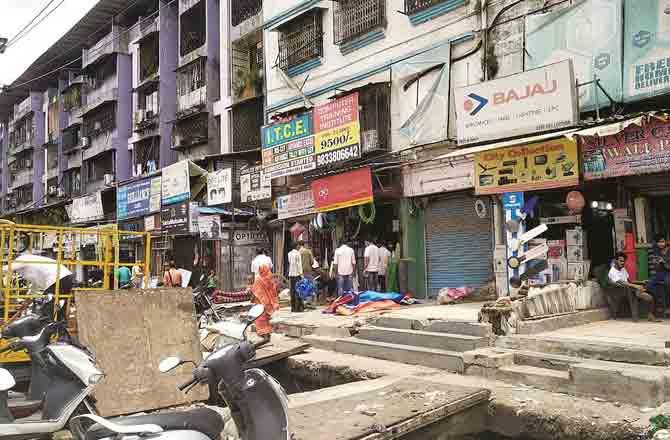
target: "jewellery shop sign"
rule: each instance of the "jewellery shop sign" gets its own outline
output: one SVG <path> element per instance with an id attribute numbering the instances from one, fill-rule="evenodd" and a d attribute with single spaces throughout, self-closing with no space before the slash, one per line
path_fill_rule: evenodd
<path id="1" fill-rule="evenodd" d="M 322 167 L 359 158 L 361 157 L 360 128 L 358 109 L 358 93 L 353 93 L 316 107 L 312 110 L 288 121 L 281 122 L 262 127 L 262 165 L 264 173 L 268 175 L 270 179 L 299 174 Z"/>
<path id="2" fill-rule="evenodd" d="M 578 185 L 579 181 L 579 163 L 576 143 L 571 139 L 563 137 L 557 139 L 524 145 L 484 151 L 477 153 L 474 160 L 475 172 L 475 194 L 493 194 L 520 191 L 530 191 Z"/>

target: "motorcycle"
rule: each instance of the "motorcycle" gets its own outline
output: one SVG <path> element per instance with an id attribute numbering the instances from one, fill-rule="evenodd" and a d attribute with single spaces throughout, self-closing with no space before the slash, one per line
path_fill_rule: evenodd
<path id="1" fill-rule="evenodd" d="M 267 339 L 255 344 L 248 341 L 245 330 L 244 341 L 228 345 L 211 354 L 194 368 L 192 379 L 177 388 L 181 391 L 188 392 L 199 383 L 213 385 L 226 403 L 242 440 L 289 440 L 288 403 L 285 391 L 277 381 L 262 370 L 245 368 L 247 363 L 254 358 L 257 348 L 267 343 Z M 82 415 L 72 420 L 71 425 L 78 438 L 84 440 L 135 440 L 149 436 L 156 440 L 218 440 L 226 424 L 221 415 L 212 409 L 200 408 L 194 410 L 117 418 L 108 420 L 95 415 Z M 196 364 L 176 357 L 169 357 L 160 362 L 159 369 L 162 373 L 168 373 L 187 363 Z M 246 325 L 247 329 L 263 312 L 263 305 L 257 305 L 250 310 Z M 92 426 L 84 428 L 86 422 L 93 422 Z"/>
<path id="2" fill-rule="evenodd" d="M 89 351 L 75 343 L 72 338 L 67 342 L 51 342 L 51 337 L 67 331 L 63 322 L 51 322 L 36 334 L 31 336 L 23 336 L 9 344 L 10 350 L 26 350 L 34 355 L 31 360 L 38 365 L 46 374 L 48 381 L 45 393 L 39 400 L 11 399 L 9 393 L 15 384 L 14 379 L 6 369 L 0 368 L 0 437 L 4 440 L 22 440 L 45 436 L 64 429 L 72 417 L 83 412 L 95 413 L 95 407 L 92 395 L 94 388 L 105 375 L 96 367 L 94 357 Z M 29 326 L 24 322 L 25 327 Z"/>

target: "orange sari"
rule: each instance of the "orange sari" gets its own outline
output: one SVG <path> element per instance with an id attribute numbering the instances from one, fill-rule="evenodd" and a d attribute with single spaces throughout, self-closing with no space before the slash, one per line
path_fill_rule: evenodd
<path id="1" fill-rule="evenodd" d="M 271 316 L 279 307 L 277 287 L 273 279 L 270 269 L 266 266 L 261 266 L 259 270 L 259 276 L 255 281 L 252 287 L 253 298 L 255 303 L 264 305 L 264 312 L 255 322 L 256 332 L 260 337 L 272 334 L 272 327 L 270 323 Z"/>

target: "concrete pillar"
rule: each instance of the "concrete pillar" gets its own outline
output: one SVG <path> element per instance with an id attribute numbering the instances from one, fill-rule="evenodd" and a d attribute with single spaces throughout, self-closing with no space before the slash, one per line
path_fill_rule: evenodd
<path id="1" fill-rule="evenodd" d="M 176 77 L 176 69 L 178 65 L 178 46 L 179 42 L 178 15 L 178 4 L 169 2 L 165 0 L 160 0 L 159 5 L 160 10 L 159 14 L 160 20 L 159 49 L 160 54 L 159 65 L 160 84 L 159 89 L 159 106 L 160 113 L 159 118 L 160 124 L 159 128 L 160 142 L 160 162 L 159 167 L 163 168 L 177 161 L 177 153 L 172 148 L 172 132 L 176 116 L 177 104 Z"/>

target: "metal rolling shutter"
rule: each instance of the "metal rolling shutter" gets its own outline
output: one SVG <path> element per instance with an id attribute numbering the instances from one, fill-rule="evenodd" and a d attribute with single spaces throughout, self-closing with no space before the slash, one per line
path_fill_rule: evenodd
<path id="1" fill-rule="evenodd" d="M 492 260 L 493 254 L 491 223 L 492 210 L 489 198 L 482 198 L 487 206 L 487 214 L 485 218 L 479 218 L 475 212 L 475 197 L 461 194 L 432 201 L 428 211 L 426 226 L 426 240 L 428 291 L 430 296 L 436 296 L 440 289 L 447 287 L 477 287 L 485 285 L 493 276 Z"/>

